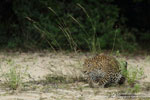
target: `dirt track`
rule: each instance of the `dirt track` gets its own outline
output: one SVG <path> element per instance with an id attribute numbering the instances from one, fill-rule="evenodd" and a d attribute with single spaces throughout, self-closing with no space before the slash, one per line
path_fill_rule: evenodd
<path id="1" fill-rule="evenodd" d="M 1 75 L 9 70 L 8 68 L 12 67 L 12 65 L 8 63 L 9 61 L 13 62 L 13 65 L 19 65 L 21 70 L 24 71 L 27 67 L 27 70 L 28 76 L 24 77 L 23 81 L 26 85 L 20 89 L 15 90 L 14 92 L 8 88 L 1 85 L 0 84 L 0 100 L 116 100 L 129 99 L 129 97 L 119 96 L 120 91 L 126 91 L 128 87 L 128 85 L 119 86 L 106 88 L 105 89 L 101 88 L 90 88 L 87 83 L 80 81 L 70 81 L 70 78 L 75 78 L 79 79 L 77 78 L 83 75 L 80 71 L 81 71 L 83 62 L 86 57 L 85 54 L 79 53 L 81 54 L 69 53 L 51 53 L 47 52 L 39 53 L 21 53 L 17 52 L 13 53 L 5 53 L 1 52 L 0 55 L 0 61 L 1 71 L 0 73 Z M 142 67 L 144 70 L 144 75 L 147 77 L 137 82 L 141 83 L 141 88 L 140 92 L 136 94 L 137 95 L 130 97 L 136 100 L 144 100 L 142 99 L 149 100 L 150 98 L 150 56 L 146 55 L 145 56 L 123 57 L 123 56 L 120 58 L 126 59 L 129 65 L 129 67 L 133 66 L 138 67 Z M 49 77 L 50 74 L 56 76 L 64 76 L 68 77 L 65 80 L 69 80 L 66 82 L 60 77 L 61 82 L 48 82 L 46 77 Z M 5 80 L 2 76 L 0 79 L 0 83 L 2 84 Z M 92 55 L 87 54 L 90 56 Z"/>

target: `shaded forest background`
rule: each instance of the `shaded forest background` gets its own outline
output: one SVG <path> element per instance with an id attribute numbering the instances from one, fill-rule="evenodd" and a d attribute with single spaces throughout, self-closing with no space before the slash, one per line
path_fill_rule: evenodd
<path id="1" fill-rule="evenodd" d="M 66 50 L 79 50 L 94 51 L 107 49 L 107 50 L 111 49 L 133 51 L 137 50 L 142 49 L 150 50 L 150 15 L 150 0 L 1 0 L 0 3 L 0 48 L 2 49 L 7 48 L 11 49 L 18 48 L 30 50 L 35 49 L 43 49 Z"/>

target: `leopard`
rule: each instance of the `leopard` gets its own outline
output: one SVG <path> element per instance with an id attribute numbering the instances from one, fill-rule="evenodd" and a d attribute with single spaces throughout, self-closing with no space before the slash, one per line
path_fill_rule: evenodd
<path id="1" fill-rule="evenodd" d="M 126 79 L 124 75 L 122 74 L 121 70 L 121 66 L 118 60 L 114 57 L 107 54 L 102 53 L 97 55 L 92 58 L 85 59 L 83 66 L 83 72 L 86 77 L 86 79 L 88 82 L 90 87 L 108 87 L 113 84 L 120 84 L 118 85 L 124 84 L 124 83 Z M 127 72 L 127 63 L 125 60 L 124 64 L 125 63 L 123 67 Z"/>

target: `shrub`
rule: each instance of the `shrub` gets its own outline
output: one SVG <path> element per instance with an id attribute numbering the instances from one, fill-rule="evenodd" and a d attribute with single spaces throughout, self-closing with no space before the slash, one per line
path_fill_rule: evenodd
<path id="1" fill-rule="evenodd" d="M 13 18 L 9 20 L 5 19 L 6 23 L 1 19 L 0 19 L 3 23 L 0 25 L 0 29 L 2 29 L 0 33 L 2 39 L 6 41 L 0 41 L 0 44 L 6 45 L 10 48 L 20 47 L 23 48 L 29 48 L 27 49 L 34 48 L 50 48 L 54 50 L 62 50 L 60 49 L 74 50 L 78 49 L 94 51 L 98 51 L 101 49 L 113 49 L 111 48 L 120 49 L 127 49 L 132 47 L 132 44 L 129 43 L 122 33 L 122 28 L 115 28 L 117 24 L 115 23 L 120 22 L 119 17 L 119 8 L 112 2 L 115 0 L 99 0 L 91 1 L 93 0 L 83 1 L 77 0 L 69 1 L 63 0 L 59 1 L 45 0 L 36 0 L 28 1 L 24 0 L 24 1 L 17 0 L 15 1 L 11 1 L 12 5 L 11 7 Z M 52 8 L 54 11 L 49 10 L 48 7 Z M 3 30 L 4 25 L 7 26 Z"/>

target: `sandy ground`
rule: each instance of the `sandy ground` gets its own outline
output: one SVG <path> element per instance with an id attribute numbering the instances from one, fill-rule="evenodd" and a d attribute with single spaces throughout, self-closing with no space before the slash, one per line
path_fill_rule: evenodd
<path id="1" fill-rule="evenodd" d="M 80 80 L 80 77 L 83 76 L 81 72 L 82 66 L 84 59 L 88 56 L 92 56 L 92 54 L 74 53 L 53 53 L 45 52 L 27 53 L 23 53 L 17 52 L 13 53 L 5 52 L 0 52 L 0 76 L 1 74 L 0 81 L 0 100 L 125 100 L 131 99 L 138 100 L 150 100 L 150 55 L 124 56 L 118 57 L 127 60 L 129 67 L 132 67 L 143 68 L 144 72 L 145 78 L 144 78 L 137 82 L 142 85 L 141 86 L 141 90 L 133 96 L 120 96 L 122 90 L 123 91 L 127 91 L 130 87 L 127 85 L 105 88 L 90 88 L 86 82 Z M 21 87 L 16 90 L 12 90 L 8 87 L 4 85 L 5 80 L 6 82 L 6 77 L 3 76 L 4 73 L 8 73 L 10 68 L 14 66 L 19 66 L 19 70 L 20 70 L 24 77 L 22 79 L 25 85 Z M 51 75 L 60 77 L 60 79 L 56 79 L 57 81 L 54 80 L 48 81 L 50 79 Z M 72 78 L 77 80 L 70 81 L 68 81 Z M 63 77 L 66 77 L 64 82 Z M 28 75 L 24 75 L 25 72 Z"/>

